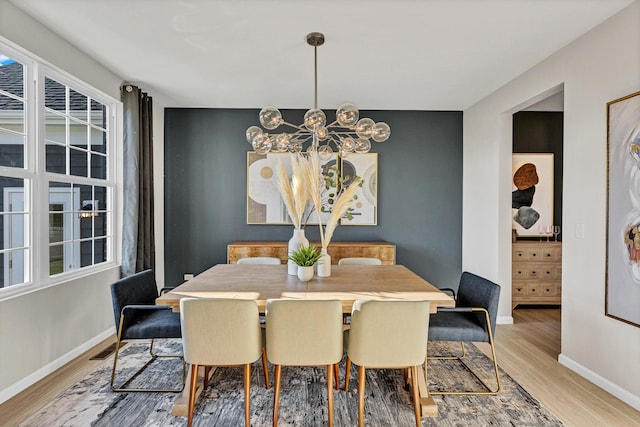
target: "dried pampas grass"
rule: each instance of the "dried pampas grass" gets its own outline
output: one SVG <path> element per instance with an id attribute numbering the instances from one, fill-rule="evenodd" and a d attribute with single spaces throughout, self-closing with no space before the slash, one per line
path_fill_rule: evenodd
<path id="1" fill-rule="evenodd" d="M 326 249 L 338 224 L 338 220 L 342 218 L 343 216 L 351 206 L 356 191 L 361 181 L 361 177 L 354 177 L 353 182 L 339 194 L 334 203 L 325 228 L 324 237 L 322 244 L 323 249 Z"/>
<path id="2" fill-rule="evenodd" d="M 291 154 L 292 176 L 290 180 L 286 170 L 279 157 L 278 162 L 275 179 L 276 186 L 279 191 L 285 205 L 288 214 L 295 228 L 300 230 L 302 223 L 302 218 L 309 198 L 308 193 L 306 179 L 300 157 Z"/>

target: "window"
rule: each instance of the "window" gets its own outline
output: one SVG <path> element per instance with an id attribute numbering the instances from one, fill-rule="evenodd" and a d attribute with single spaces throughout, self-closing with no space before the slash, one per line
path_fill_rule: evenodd
<path id="1" fill-rule="evenodd" d="M 87 270 L 113 261 L 113 201 L 115 185 L 113 175 L 114 134 L 112 117 L 115 111 L 115 101 L 80 82 L 42 64 L 26 55 L 0 43 L 0 227 L 0 298 L 8 293 L 31 287 L 51 284 L 61 280 L 76 271 Z"/>

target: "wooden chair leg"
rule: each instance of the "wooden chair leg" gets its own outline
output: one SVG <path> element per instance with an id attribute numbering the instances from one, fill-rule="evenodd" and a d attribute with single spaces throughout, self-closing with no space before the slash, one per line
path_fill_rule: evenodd
<path id="1" fill-rule="evenodd" d="M 192 363 L 191 368 L 191 379 L 189 387 L 188 417 L 187 426 L 190 427 L 192 426 L 194 410 L 196 393 L 198 373 L 198 365 Z"/>
<path id="2" fill-rule="evenodd" d="M 338 364 L 334 364 L 333 366 L 334 372 L 334 377 L 335 389 L 338 390 L 339 390 L 339 377 Z"/>
<path id="3" fill-rule="evenodd" d="M 334 404 L 333 387 L 333 370 L 337 365 L 327 365 L 327 386 L 328 408 L 328 423 L 329 427 L 333 427 Z"/>
<path id="4" fill-rule="evenodd" d="M 414 408 L 416 423 L 416 427 L 421 427 L 421 411 L 419 398 L 418 383 L 418 366 L 413 366 L 415 367 L 411 367 L 411 386 L 414 404 Z"/>
<path id="5" fill-rule="evenodd" d="M 358 427 L 364 427 L 364 406 L 365 384 L 366 372 L 365 367 L 359 365 L 358 370 Z"/>
<path id="6" fill-rule="evenodd" d="M 205 366 L 204 371 L 203 390 L 206 390 L 208 387 L 208 383 L 210 375 L 211 367 L 212 366 Z"/>
<path id="7" fill-rule="evenodd" d="M 250 427 L 250 383 L 251 371 L 250 373 L 251 365 L 246 363 L 244 366 L 244 386 L 245 408 L 245 426 Z"/>
<path id="8" fill-rule="evenodd" d="M 404 368 L 403 371 L 405 385 L 408 385 L 409 383 L 409 370 L 408 368 Z"/>
<path id="9" fill-rule="evenodd" d="M 278 421 L 279 401 L 280 389 L 281 377 L 281 373 L 282 365 L 274 365 L 274 393 L 273 416 L 273 427 L 277 427 Z"/>
<path id="10" fill-rule="evenodd" d="M 351 367 L 351 361 L 349 357 L 347 356 L 346 360 L 345 379 L 345 385 L 344 390 L 347 391 L 348 391 L 349 380 Z"/>
<path id="11" fill-rule="evenodd" d="M 270 388 L 270 383 L 269 379 L 268 366 L 266 353 L 266 349 L 264 348 L 263 347 L 262 354 L 262 360 L 264 373 L 265 381 L 265 388 L 268 389 Z"/>

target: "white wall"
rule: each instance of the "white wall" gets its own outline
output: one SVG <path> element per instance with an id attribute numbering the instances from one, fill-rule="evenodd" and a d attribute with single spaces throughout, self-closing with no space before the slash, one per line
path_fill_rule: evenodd
<path id="1" fill-rule="evenodd" d="M 117 266 L 95 274 L 20 296 L 0 301 L 0 403 L 38 380 L 105 338 L 115 330 L 109 288 L 109 284 L 119 278 L 119 270 Z M 119 100 L 119 87 L 122 80 L 4 0 L 0 0 L 0 36 L 27 50 L 60 69 L 86 82 L 114 98 Z M 121 234 L 119 220 L 116 225 L 117 235 Z M 117 134 L 121 133 L 121 123 L 117 123 Z M 115 204 L 121 206 L 120 200 Z M 120 211 L 116 217 L 121 218 Z M 119 138 L 119 153 L 121 143 Z"/>
<path id="2" fill-rule="evenodd" d="M 563 252 L 562 347 L 561 362 L 640 410 L 640 329 L 605 316 L 604 300 L 605 296 L 606 173 L 606 102 L 640 90 L 640 3 L 636 2 L 624 10 L 464 112 L 463 268 L 479 272 L 503 285 L 498 316 L 504 321 L 511 319 L 511 245 L 510 241 L 511 183 L 511 114 L 564 88 L 564 127 Z M 585 224 L 585 238 L 577 239 L 575 231 L 577 224 Z"/>

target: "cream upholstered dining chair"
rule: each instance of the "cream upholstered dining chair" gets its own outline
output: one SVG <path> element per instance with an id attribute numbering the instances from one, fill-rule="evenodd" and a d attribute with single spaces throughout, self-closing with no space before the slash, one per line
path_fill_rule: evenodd
<path id="1" fill-rule="evenodd" d="M 268 382 L 264 352 L 263 337 L 260 326 L 258 308 L 254 300 L 182 298 L 180 302 L 180 313 L 182 332 L 184 360 L 191 365 L 189 391 L 188 418 L 188 426 L 192 426 L 199 366 L 231 366 L 242 365 L 244 369 L 245 425 L 250 426 L 250 365 L 262 355 L 268 389 Z M 204 386 L 206 389 L 209 370 L 206 369 Z"/>
<path id="2" fill-rule="evenodd" d="M 345 390 L 348 390 L 349 373 L 352 362 L 358 366 L 358 426 L 364 426 L 364 404 L 366 368 L 385 368 L 410 369 L 416 426 L 421 427 L 420 410 L 418 392 L 418 367 L 425 362 L 427 345 L 427 335 L 430 311 L 429 301 L 387 300 L 358 300 L 353 305 L 350 331 L 348 332 L 347 363 L 345 377 Z"/>
<path id="3" fill-rule="evenodd" d="M 338 261 L 338 265 L 382 265 L 382 261 L 378 258 L 362 257 L 350 257 L 346 258 L 342 258 Z"/>
<path id="4" fill-rule="evenodd" d="M 333 426 L 333 376 L 335 375 L 336 387 L 338 382 L 337 373 L 337 364 L 342 359 L 343 351 L 342 304 L 337 300 L 300 300 L 273 299 L 267 300 L 266 313 L 266 344 L 268 360 L 275 365 L 274 370 L 274 392 L 273 425 L 277 427 L 282 366 L 318 366 L 325 365 L 327 369 L 328 426 Z"/>
<path id="5" fill-rule="evenodd" d="M 249 257 L 245 258 L 241 258 L 237 260 L 237 264 L 253 264 L 274 265 L 280 265 L 281 263 L 280 259 L 275 257 Z"/>

